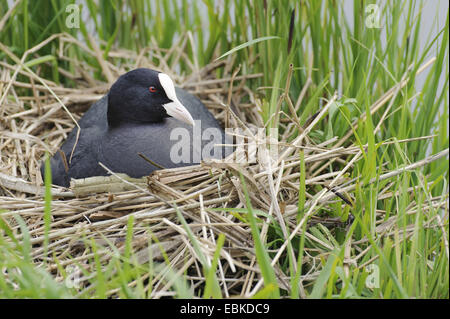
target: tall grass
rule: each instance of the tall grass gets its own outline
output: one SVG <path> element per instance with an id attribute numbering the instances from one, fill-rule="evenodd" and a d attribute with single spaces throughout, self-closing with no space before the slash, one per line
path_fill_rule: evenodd
<path id="1" fill-rule="evenodd" d="M 347 234 L 331 233 L 319 225 L 310 230 L 325 243 L 335 248 L 323 262 L 322 271 L 313 287 L 305 287 L 305 296 L 337 298 L 353 297 L 392 298 L 408 297 L 435 298 L 448 297 L 448 256 L 445 252 L 444 231 L 448 233 L 448 215 L 443 229 L 424 227 L 424 217 L 429 220 L 443 213 L 438 207 L 411 214 L 409 204 L 414 201 L 421 207 L 434 196 L 448 195 L 448 158 L 442 158 L 420 169 L 369 185 L 368 181 L 381 175 L 383 170 L 389 171 L 424 158 L 448 147 L 448 59 L 449 17 L 447 12 L 445 27 L 420 50 L 419 35 L 424 17 L 419 14 L 423 1 L 389 1 L 380 8 L 381 28 L 367 28 L 365 11 L 366 6 L 376 1 L 353 1 L 353 13 L 344 12 L 344 5 L 338 1 L 293 1 L 205 0 L 201 2 L 184 0 L 124 1 L 119 0 L 101 1 L 86 0 L 80 7 L 83 14 L 79 30 L 66 26 L 66 6 L 77 1 L 22 0 L 17 6 L 0 31 L 0 41 L 18 57 L 52 35 L 65 32 L 89 45 L 89 35 L 93 35 L 107 58 L 109 50 L 113 47 L 124 48 L 138 52 L 154 43 L 163 48 L 171 48 L 185 33 L 191 33 L 193 38 L 186 53 L 201 66 L 220 58 L 241 66 L 240 73 L 263 73 L 262 77 L 248 82 L 261 99 L 262 116 L 269 126 L 286 129 L 276 114 L 281 93 L 285 93 L 295 103 L 299 102 L 295 115 L 303 126 L 337 90 L 342 97 L 330 111 L 326 121 L 322 121 L 309 136 L 318 144 L 336 136 L 341 139 L 349 134 L 345 142 L 367 148 L 362 161 L 357 162 L 349 177 L 356 179 L 355 204 L 351 209 L 355 221 Z M 4 238 L 0 237 L 0 265 L 12 269 L 18 266 L 24 276 L 14 275 L 21 284 L 19 290 L 12 289 L 10 283 L 0 276 L 0 297 L 45 297 L 70 295 L 70 291 L 48 279 L 44 295 L 32 290 L 33 281 L 42 273 L 18 261 L 27 259 L 28 243 L 20 251 L 13 250 Z M 76 66 L 73 60 L 58 57 L 58 41 L 54 40 L 28 59 L 46 57 L 28 66 L 40 75 L 69 86 L 74 84 L 60 70 L 73 71 Z M 380 275 L 379 287 L 371 289 L 365 285 L 368 274 L 367 268 L 353 267 L 345 276 L 344 248 L 351 241 L 367 241 L 368 252 L 357 263 L 365 265 L 376 263 Z M 263 250 L 280 248 L 277 232 L 270 233 L 267 244 L 258 241 L 258 227 L 249 204 L 248 215 L 257 251 L 257 257 L 266 285 L 277 285 L 269 265 L 271 256 Z M 118 273 L 110 272 L 95 277 L 95 292 L 84 292 L 81 296 L 105 297 L 105 291 L 115 284 L 122 286 L 133 278 L 139 278 L 139 270 L 135 274 L 129 267 Z M 301 235 L 294 244 L 298 260 L 285 259 L 285 269 L 291 269 L 296 264 L 291 296 L 298 297 L 299 275 L 307 270 L 301 268 L 304 249 L 323 249 L 320 245 Z M 397 233 L 392 237 L 376 238 L 376 210 L 385 210 L 385 219 L 398 215 Z M 70 46 L 65 56 L 85 62 L 92 68 L 97 79 L 104 80 L 99 63 L 76 46 Z M 394 99 L 372 114 L 369 107 L 386 92 L 406 78 L 410 79 L 404 87 L 398 90 Z M 431 55 L 436 58 L 421 88 L 416 87 L 415 74 Z M 298 219 L 303 218 L 305 201 L 304 163 L 301 170 Z M 339 205 L 334 212 L 321 207 L 320 212 L 347 218 L 350 208 L 343 213 Z M 212 277 L 206 295 L 218 296 L 216 279 Z M 408 225 L 414 225 L 413 236 L 407 240 L 401 235 Z M 399 195 L 383 199 L 377 197 L 385 188 Z M 397 141 L 435 134 L 433 138 L 404 143 Z M 14 239 L 7 226 L 0 218 L 3 235 Z M 0 5 L 0 18 L 8 11 L 12 1 Z M 135 294 L 124 288 L 122 297 L 145 296 L 143 292 Z M 294 66 L 288 91 L 284 92 L 289 73 L 289 65 Z M 179 288 L 179 296 L 189 296 L 184 281 Z M 280 107 L 287 115 L 292 112 L 284 98 Z M 344 163 L 334 163 L 330 170 L 335 171 L 344 167 Z M 181 61 L 180 72 L 190 72 L 189 66 Z M 207 277 L 215 270 L 215 264 L 205 268 Z M 266 295 L 279 297 L 278 286 Z M 115 260 L 116 264 L 130 262 L 130 253 L 124 260 Z M 0 52 L 0 60 L 9 60 L 5 52 Z M 305 98 L 296 100 L 306 86 Z M 298 134 L 297 129 L 288 139 L 293 140 Z M 408 190 L 415 186 L 412 198 Z M 383 125 L 376 127 L 383 117 Z M 382 145 L 385 140 L 394 143 Z M 403 22 L 404 28 L 399 27 L 399 21 Z"/>

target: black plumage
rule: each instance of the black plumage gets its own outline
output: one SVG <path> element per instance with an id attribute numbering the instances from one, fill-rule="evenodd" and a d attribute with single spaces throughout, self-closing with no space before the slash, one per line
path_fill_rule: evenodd
<path id="1" fill-rule="evenodd" d="M 229 138 L 212 115 L 199 99 L 180 88 L 174 88 L 172 82 L 167 75 L 148 69 L 140 68 L 122 75 L 113 85 L 107 94 L 91 106 L 78 123 L 81 128 L 79 139 L 71 159 L 71 153 L 76 139 L 77 127 L 71 132 L 61 148 L 68 166 L 67 168 L 60 153 L 56 152 L 51 159 L 52 181 L 55 185 L 69 186 L 71 177 L 76 179 L 92 176 L 106 176 L 107 172 L 98 164 L 100 162 L 116 173 L 124 173 L 135 178 L 147 175 L 158 168 L 137 155 L 141 153 L 154 162 L 166 168 L 170 168 L 197 164 L 203 158 L 222 158 L 232 152 L 231 147 L 211 147 L 215 144 L 230 143 Z M 44 164 L 40 171 L 44 173 Z M 194 120 L 195 125 L 189 124 Z"/>

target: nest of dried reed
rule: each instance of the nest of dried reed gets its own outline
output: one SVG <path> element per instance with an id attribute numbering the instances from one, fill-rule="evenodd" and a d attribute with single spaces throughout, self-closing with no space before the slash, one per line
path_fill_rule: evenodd
<path id="1" fill-rule="evenodd" d="M 35 263 L 50 271 L 58 281 L 64 279 L 58 267 L 76 264 L 88 271 L 94 269 L 91 241 L 95 241 L 102 264 L 106 265 L 113 255 L 123 251 L 130 214 L 134 217 L 132 245 L 138 263 L 161 262 L 161 270 L 146 283 L 154 298 L 173 295 L 171 279 L 167 276 L 169 269 L 179 274 L 183 273 L 194 289 L 201 289 L 205 281 L 199 258 L 186 231 L 181 225 L 176 209 L 181 211 L 197 241 L 202 252 L 210 262 L 215 252 L 218 233 L 225 233 L 225 242 L 219 262 L 218 276 L 223 296 L 251 296 L 262 286 L 262 277 L 257 263 L 249 225 L 226 208 L 245 208 L 245 195 L 239 174 L 244 178 L 253 207 L 267 213 L 268 218 L 262 218 L 261 239 L 266 241 L 271 218 L 276 220 L 286 240 L 272 255 L 272 262 L 280 287 L 290 291 L 290 277 L 279 267 L 279 261 L 286 257 L 288 241 L 300 233 L 304 223 L 324 225 L 331 228 L 347 226 L 338 219 L 315 215 L 317 208 L 337 203 L 344 207 L 352 204 L 350 193 L 355 187 L 355 181 L 348 179 L 348 172 L 363 155 L 358 146 L 343 146 L 351 133 L 339 141 L 335 138 L 316 146 L 307 135 L 323 117 L 337 96 L 325 103 L 320 112 L 303 126 L 299 125 L 294 112 L 284 118 L 285 134 L 278 139 L 279 158 L 268 167 L 258 162 L 245 165 L 214 161 L 191 167 L 160 170 L 146 178 L 135 180 L 114 174 L 107 178 L 92 178 L 74 182 L 70 189 L 52 188 L 51 225 L 48 235 L 49 245 L 44 248 L 45 230 L 43 214 L 45 205 L 43 184 L 39 169 L 45 151 L 55 153 L 84 111 L 104 94 L 118 75 L 134 67 L 149 67 L 169 73 L 176 83 L 199 97 L 220 122 L 251 131 L 264 126 L 259 110 L 260 102 L 245 83 L 262 74 L 240 75 L 232 60 L 215 62 L 201 69 L 183 53 L 186 40 L 169 50 L 154 47 L 138 53 L 121 50 L 109 51 L 109 61 L 104 61 L 100 50 L 94 45 L 92 50 L 68 35 L 59 34 L 43 42 L 40 47 L 51 41 L 60 41 L 61 51 L 68 45 L 78 45 L 98 60 L 108 83 L 100 83 L 91 76 L 89 67 L 81 62 L 74 75 L 60 68 L 59 73 L 77 82 L 77 89 L 58 86 L 23 67 L 24 57 L 21 61 L 5 48 L 1 47 L 17 64 L 0 63 L 0 203 L 1 217 L 17 235 L 19 240 L 23 237 L 15 216 L 21 216 L 28 228 L 32 246 L 31 256 Z M 333 250 L 333 245 L 305 229 L 307 238 L 323 248 L 313 254 L 306 248 L 304 261 L 309 271 L 301 276 L 301 288 L 315 280 L 321 267 L 319 259 Z M 306 203 L 302 220 L 297 220 L 300 181 L 300 151 L 304 151 L 306 170 Z M 350 243 L 346 255 L 346 265 L 357 264 L 365 252 L 359 247 L 364 241 Z M 370 108 L 375 111 L 390 100 L 404 83 L 391 89 Z M 180 76 L 174 71 L 180 58 L 191 66 L 191 74 Z M 389 234 L 396 216 L 378 224 L 377 231 L 380 235 Z M 303 91 L 294 105 L 287 95 L 281 95 L 293 112 L 305 96 Z M 326 169 L 334 161 L 344 163 L 345 169 L 329 173 Z M 293 128 L 301 133 L 289 144 L 284 142 Z M 89 288 L 89 277 L 81 276 L 80 292 Z M 110 62 L 115 58 L 127 59 L 128 63 L 119 67 Z M 227 75 L 217 80 L 214 70 L 223 67 Z M 431 157 L 410 167 L 419 167 L 435 159 Z M 441 198 L 434 198 L 429 205 L 441 205 Z M 400 170 L 380 176 L 386 178 L 400 174 Z M 25 76 L 29 81 L 17 81 L 17 74 Z M 324 186 L 320 192 L 312 193 L 317 185 Z M 409 229 L 405 229 L 402 236 L 407 239 Z M 164 265 L 161 246 L 167 258 Z M 113 290 L 107 294 L 113 296 L 118 292 Z M 394 196 L 388 192 L 380 196 Z M 38 47 L 27 52 L 31 55 Z"/>

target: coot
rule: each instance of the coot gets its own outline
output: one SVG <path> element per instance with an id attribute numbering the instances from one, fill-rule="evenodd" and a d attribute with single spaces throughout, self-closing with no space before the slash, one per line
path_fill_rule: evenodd
<path id="1" fill-rule="evenodd" d="M 167 168 L 171 168 L 196 164 L 207 158 L 223 158 L 232 152 L 232 147 L 214 146 L 215 144 L 231 144 L 230 137 L 225 133 L 216 120 L 199 99 L 180 88 L 176 88 L 168 75 L 151 69 L 139 68 L 120 76 L 105 96 L 91 106 L 78 123 L 82 129 L 72 157 L 71 153 L 76 140 L 77 127 L 74 128 L 61 148 L 63 155 L 58 152 L 51 158 L 52 184 L 69 187 L 71 177 L 76 179 L 94 176 L 106 176 L 107 172 L 99 165 L 99 161 L 115 173 L 123 173 L 135 178 L 144 176 L 159 168 L 151 164 L 138 154 L 141 153 L 158 165 Z M 44 174 L 44 164 L 42 164 L 40 173 Z"/>

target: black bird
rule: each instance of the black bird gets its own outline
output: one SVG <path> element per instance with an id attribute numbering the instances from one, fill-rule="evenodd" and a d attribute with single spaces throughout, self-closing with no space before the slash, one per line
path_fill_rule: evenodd
<path id="1" fill-rule="evenodd" d="M 116 173 L 123 173 L 135 178 L 144 176 L 159 168 L 151 164 L 138 154 L 141 153 L 160 166 L 170 168 L 196 164 L 207 158 L 222 158 L 233 152 L 231 147 L 213 146 L 217 144 L 231 143 L 231 139 L 225 133 L 216 120 L 199 99 L 180 88 L 176 88 L 168 75 L 151 69 L 139 68 L 120 76 L 105 96 L 91 106 L 78 123 L 81 128 L 79 139 L 72 156 L 72 150 L 75 143 L 78 127 L 74 128 L 61 148 L 63 155 L 58 151 L 51 159 L 52 184 L 69 187 L 71 178 L 79 179 L 94 176 L 107 176 L 107 172 L 98 163 L 100 162 Z M 44 163 L 41 167 L 42 176 L 44 176 Z"/>

